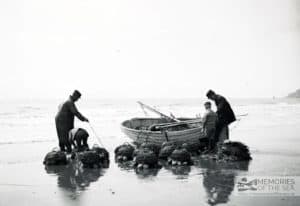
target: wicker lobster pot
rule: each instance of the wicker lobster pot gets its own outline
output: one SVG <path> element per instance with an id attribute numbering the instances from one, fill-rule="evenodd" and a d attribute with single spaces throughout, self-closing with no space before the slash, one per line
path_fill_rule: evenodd
<path id="1" fill-rule="evenodd" d="M 65 153 L 60 151 L 51 151 L 53 152 L 49 152 L 45 157 L 43 162 L 44 164 L 49 166 L 54 165 L 66 165 L 68 163 L 67 158 Z"/>
<path id="2" fill-rule="evenodd" d="M 121 145 L 116 148 L 114 152 L 115 152 L 115 156 L 118 158 L 119 157 L 126 158 L 126 160 L 132 160 L 133 158 L 133 156 L 135 149 L 133 146 L 127 143 L 125 143 Z"/>
<path id="3" fill-rule="evenodd" d="M 165 160 L 169 158 L 167 157 L 170 157 L 173 152 L 176 148 L 176 146 L 174 145 L 168 145 L 164 147 L 160 150 L 159 157 L 159 158 Z"/>
<path id="4" fill-rule="evenodd" d="M 156 154 L 152 151 L 148 149 L 142 149 L 138 151 L 137 152 L 135 159 L 135 164 L 136 166 L 140 164 L 143 165 L 147 165 L 152 168 L 156 167 L 158 162 L 158 158 Z"/>
<path id="5" fill-rule="evenodd" d="M 248 146 L 240 142 L 228 141 L 222 144 L 218 145 L 217 158 L 218 160 L 231 161 L 248 161 L 252 159 L 251 156 Z"/>

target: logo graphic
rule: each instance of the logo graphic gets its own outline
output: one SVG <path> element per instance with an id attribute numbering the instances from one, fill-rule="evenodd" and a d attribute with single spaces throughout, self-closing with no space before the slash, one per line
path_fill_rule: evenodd
<path id="1" fill-rule="evenodd" d="M 261 177 L 253 176 L 250 176 L 246 177 L 237 177 L 236 182 L 236 186 L 234 192 L 237 195 L 245 195 L 266 196 L 300 196 L 300 177 L 280 176 L 265 176 Z"/>
<path id="2" fill-rule="evenodd" d="M 245 177 L 243 178 L 239 181 L 238 182 L 237 188 L 239 192 L 248 191 L 255 191 L 259 190 L 257 188 L 257 180 L 247 181 L 249 180 Z"/>

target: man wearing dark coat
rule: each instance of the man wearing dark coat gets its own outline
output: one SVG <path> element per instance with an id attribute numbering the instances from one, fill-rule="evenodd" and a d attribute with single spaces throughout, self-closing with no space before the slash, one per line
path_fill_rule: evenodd
<path id="1" fill-rule="evenodd" d="M 59 141 L 59 146 L 62 152 L 63 151 L 71 152 L 72 148 L 71 149 L 71 144 L 68 138 L 69 131 L 74 128 L 74 118 L 75 116 L 82 121 L 84 121 L 88 122 L 88 119 L 81 114 L 77 109 L 75 104 L 76 100 L 77 102 L 81 96 L 81 94 L 79 91 L 75 90 L 68 100 L 63 103 L 59 106 L 59 109 L 57 114 L 55 118 L 56 128 Z"/>
<path id="2" fill-rule="evenodd" d="M 215 136 L 216 142 L 222 142 L 229 138 L 229 130 L 228 125 L 237 120 L 234 113 L 228 101 L 222 96 L 217 94 L 213 91 L 209 90 L 206 95 L 209 99 L 214 101 L 216 105 L 217 109 L 218 121 L 217 120 L 216 131 Z"/>

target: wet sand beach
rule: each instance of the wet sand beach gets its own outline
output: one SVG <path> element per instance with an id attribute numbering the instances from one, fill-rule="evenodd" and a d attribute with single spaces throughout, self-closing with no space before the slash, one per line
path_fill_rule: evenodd
<path id="1" fill-rule="evenodd" d="M 96 100 L 87 104 L 83 102 L 78 105 L 82 111 L 88 116 L 111 155 L 111 161 L 109 169 L 81 169 L 74 163 L 66 166 L 54 167 L 45 167 L 42 163 L 45 154 L 57 145 L 54 124 L 54 117 L 58 101 L 54 100 L 46 102 L 15 102 L 2 108 L 0 115 L 1 128 L 0 147 L 0 205 L 129 205 L 215 205 L 299 205 L 300 197 L 271 196 L 267 197 L 247 196 L 239 196 L 234 191 L 237 176 L 296 176 L 300 175 L 299 147 L 300 143 L 299 135 L 300 131 L 300 104 L 296 101 L 291 102 L 287 101 L 274 102 L 270 100 L 233 100 L 233 106 L 237 114 L 249 113 L 246 117 L 231 126 L 231 138 L 246 143 L 251 149 L 253 160 L 248 163 L 244 162 L 230 164 L 219 164 L 209 159 L 202 157 L 195 157 L 195 165 L 190 167 L 173 168 L 169 167 L 155 170 L 148 170 L 142 173 L 138 173 L 125 165 L 119 165 L 114 162 L 113 151 L 116 146 L 130 140 L 121 133 L 119 126 L 122 120 L 145 115 L 133 101 L 117 100 Z M 162 110 L 173 111 L 176 116 L 194 116 L 202 110 L 202 100 L 188 100 L 181 100 L 147 101 L 151 104 L 156 105 Z M 90 133 L 89 141 L 91 145 L 97 141 L 85 123 L 76 122 L 77 126 L 85 127 Z"/>

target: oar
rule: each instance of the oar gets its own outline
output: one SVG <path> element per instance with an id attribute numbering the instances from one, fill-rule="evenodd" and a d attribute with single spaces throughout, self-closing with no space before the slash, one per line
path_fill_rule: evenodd
<path id="1" fill-rule="evenodd" d="M 248 116 L 248 113 L 243 114 L 237 115 L 235 116 L 240 117 Z"/>
<path id="2" fill-rule="evenodd" d="M 181 121 L 171 116 L 169 116 L 158 111 L 152 107 L 150 107 L 150 106 L 143 103 L 139 101 L 137 103 L 143 108 L 145 108 L 159 115 L 163 118 L 175 121 L 175 122 L 179 122 Z"/>
<path id="3" fill-rule="evenodd" d="M 158 129 L 162 129 L 166 128 L 173 127 L 185 124 L 191 124 L 202 123 L 202 119 L 198 119 L 200 118 L 196 119 L 184 121 L 169 123 L 165 123 L 153 125 L 150 127 L 154 127 Z M 243 117 L 248 116 L 247 112 L 246 114 L 237 115 L 237 117 Z M 237 121 L 240 121 L 240 119 L 237 119 Z"/>
<path id="4" fill-rule="evenodd" d="M 100 138 L 97 134 L 95 130 L 89 121 L 88 123 L 91 129 L 98 141 L 101 146 L 104 147 L 104 146 Z"/>
<path id="5" fill-rule="evenodd" d="M 202 121 L 202 119 L 193 119 L 195 120 L 190 120 L 178 122 L 170 123 L 166 123 L 153 125 L 150 127 L 156 127 L 154 128 L 161 129 L 166 128 L 173 127 L 181 125 L 190 124 L 194 124 L 201 123 Z"/>

